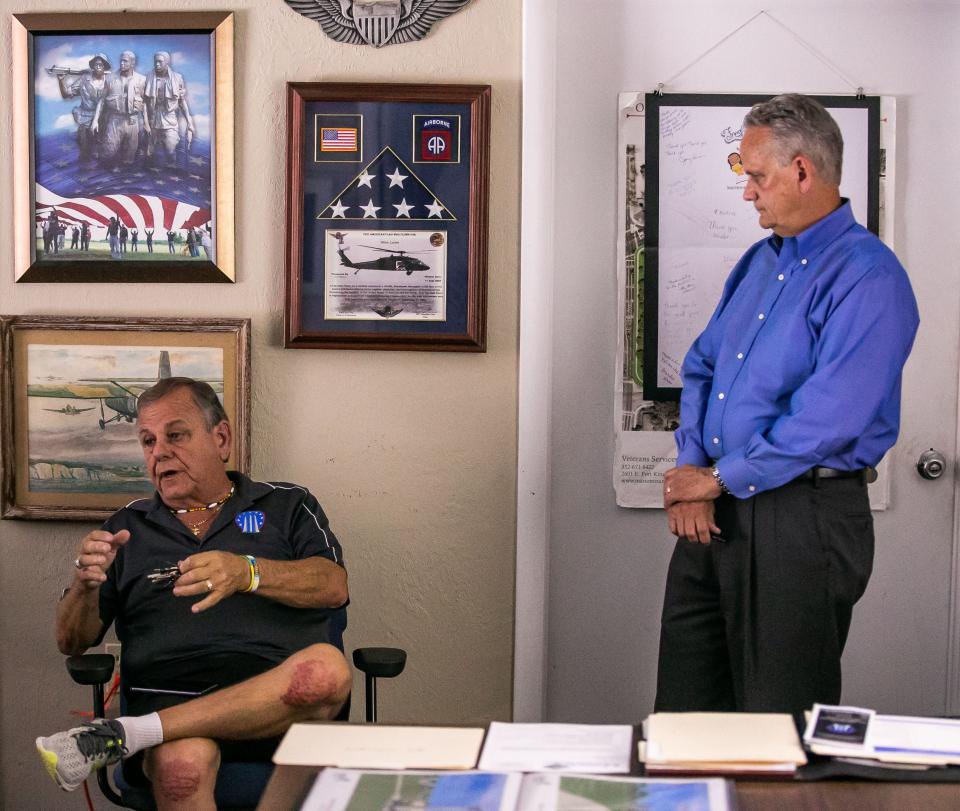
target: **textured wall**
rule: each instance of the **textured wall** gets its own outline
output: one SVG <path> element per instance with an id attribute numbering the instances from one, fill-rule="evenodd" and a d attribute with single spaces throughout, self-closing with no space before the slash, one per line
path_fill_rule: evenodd
<path id="1" fill-rule="evenodd" d="M 235 2 L 237 282 L 234 286 L 120 285 L 14 285 L 13 279 L 11 163 L 0 162 L 0 313 L 253 318 L 253 472 L 257 477 L 299 481 L 316 492 L 344 546 L 351 577 L 350 647 L 371 644 L 401 645 L 411 653 L 407 673 L 379 691 L 383 719 L 464 722 L 510 717 L 515 517 L 516 379 L 519 200 L 520 7 L 518 0 L 477 0 L 441 24 L 422 42 L 376 50 L 332 43 L 315 24 L 277 0 Z M 282 349 L 286 81 L 489 82 L 493 87 L 490 216 L 488 351 L 485 355 Z M 0 808 L 76 808 L 80 798 L 61 795 L 43 773 L 33 749 L 33 738 L 69 724 L 69 709 L 87 705 L 87 690 L 70 686 L 50 633 L 56 596 L 69 577 L 76 542 L 91 527 L 82 523 L 0 522 Z M 10 65 L 10 14 L 25 11 L 181 10 L 222 9 L 228 3 L 127 0 L 27 2 L 0 1 L 0 51 Z M 0 117 L 0 144 L 9 156 L 12 123 L 7 112 Z M 0 110 L 10 110 L 11 82 L 6 70 L 0 76 Z"/>

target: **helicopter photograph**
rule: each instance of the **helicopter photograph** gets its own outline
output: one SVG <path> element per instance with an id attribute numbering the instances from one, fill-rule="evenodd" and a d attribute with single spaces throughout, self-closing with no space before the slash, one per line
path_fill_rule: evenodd
<path id="1" fill-rule="evenodd" d="M 373 245 L 357 245 L 357 247 L 388 255 L 357 261 L 348 256 L 345 251 L 344 240 L 349 234 L 337 231 L 328 235 L 337 240 L 338 248 L 337 252 L 340 259 L 341 266 L 353 269 L 355 274 L 361 270 L 398 271 L 411 275 L 416 271 L 429 271 L 431 267 L 411 254 L 432 254 L 437 253 L 444 241 L 441 235 L 431 232 L 430 245 L 437 245 L 428 249 L 416 251 L 407 251 L 392 247 L 381 247 Z"/>
<path id="2" fill-rule="evenodd" d="M 407 231 L 327 230 L 325 234 L 325 258 L 328 271 L 325 277 L 326 314 L 328 318 L 362 320 L 446 320 L 446 285 L 447 237 L 446 232 L 433 228 Z"/>

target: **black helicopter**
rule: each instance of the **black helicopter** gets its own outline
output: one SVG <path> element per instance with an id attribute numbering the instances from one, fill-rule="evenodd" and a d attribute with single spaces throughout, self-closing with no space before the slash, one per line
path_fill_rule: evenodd
<path id="1" fill-rule="evenodd" d="M 344 248 L 339 248 L 338 252 L 343 266 L 355 269 L 355 274 L 361 269 L 392 271 L 403 271 L 409 276 L 415 271 L 425 271 L 431 268 L 422 261 L 410 255 L 412 253 L 430 253 L 434 251 L 421 251 L 409 252 L 398 250 L 386 249 L 373 246 L 360 245 L 360 247 L 389 254 L 388 256 L 357 262 L 353 262 L 346 254 Z"/>

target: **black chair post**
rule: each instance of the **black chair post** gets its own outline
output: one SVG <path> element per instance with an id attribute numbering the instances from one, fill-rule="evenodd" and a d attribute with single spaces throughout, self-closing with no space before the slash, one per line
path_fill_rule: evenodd
<path id="1" fill-rule="evenodd" d="M 365 674 L 365 714 L 367 723 L 375 723 L 377 719 L 377 706 L 376 681 L 377 677 L 392 678 L 400 674 L 404 670 L 406 659 L 406 653 L 403 649 L 389 648 L 367 647 L 356 649 L 353 653 L 354 665 Z"/>
<path id="2" fill-rule="evenodd" d="M 113 674 L 115 666 L 115 658 L 110 654 L 87 654 L 69 657 L 66 661 L 66 666 L 71 677 L 76 683 L 91 685 L 93 692 L 94 718 L 103 718 L 105 714 L 105 697 L 104 684 L 109 681 Z M 99 768 L 96 773 L 97 781 L 101 791 L 108 800 L 117 806 L 124 806 L 122 799 L 109 782 L 107 768 Z"/>

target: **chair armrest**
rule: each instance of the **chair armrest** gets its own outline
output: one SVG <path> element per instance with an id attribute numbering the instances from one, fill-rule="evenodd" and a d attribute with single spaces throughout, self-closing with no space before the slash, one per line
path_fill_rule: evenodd
<path id="1" fill-rule="evenodd" d="M 66 667 L 72 679 L 77 683 L 83 685 L 94 685 L 103 684 L 110 680 L 113 674 L 115 666 L 115 657 L 111 654 L 84 654 L 69 657 L 66 661 Z"/>

